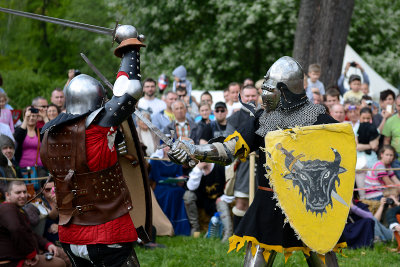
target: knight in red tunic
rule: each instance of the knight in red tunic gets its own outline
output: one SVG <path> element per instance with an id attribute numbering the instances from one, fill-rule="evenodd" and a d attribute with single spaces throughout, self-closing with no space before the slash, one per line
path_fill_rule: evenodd
<path id="1" fill-rule="evenodd" d="M 95 79 L 83 73 L 72 80 L 66 89 L 66 113 L 62 113 L 43 127 L 42 131 L 44 135 L 41 151 L 41 159 L 55 181 L 57 201 L 59 213 L 59 237 L 64 249 L 75 266 L 139 266 L 137 258 L 133 249 L 133 243 L 138 237 L 136 230 L 129 213 L 133 206 L 128 188 L 125 182 L 117 157 L 115 142 L 118 126 L 134 112 L 135 105 L 142 94 L 140 67 L 140 47 L 144 46 L 138 38 L 138 34 L 134 26 L 122 25 L 117 28 L 116 37 L 120 44 L 115 51 L 115 55 L 121 58 L 121 64 L 114 87 L 114 96 L 104 105 L 106 97 L 104 87 Z"/>

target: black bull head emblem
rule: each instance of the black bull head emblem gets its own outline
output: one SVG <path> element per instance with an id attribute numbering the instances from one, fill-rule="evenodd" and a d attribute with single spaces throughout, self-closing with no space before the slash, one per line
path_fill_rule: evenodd
<path id="1" fill-rule="evenodd" d="M 302 198 L 303 204 L 305 198 L 306 209 L 318 214 L 326 213 L 326 207 L 330 204 L 332 208 L 332 195 L 337 196 L 336 187 L 335 183 L 337 182 L 339 187 L 340 183 L 339 174 L 346 172 L 346 169 L 340 166 L 341 160 L 341 156 L 336 149 L 331 148 L 335 156 L 334 162 L 318 160 L 299 161 L 299 159 L 305 155 L 301 154 L 296 157 L 292 155 L 293 151 L 288 152 L 280 143 L 275 146 L 279 150 L 285 155 L 285 166 L 291 172 L 283 177 L 292 181 L 294 187 L 298 186 Z"/>

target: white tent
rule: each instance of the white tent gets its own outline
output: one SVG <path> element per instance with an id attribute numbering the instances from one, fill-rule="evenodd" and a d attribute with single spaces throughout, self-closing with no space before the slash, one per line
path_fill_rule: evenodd
<path id="1" fill-rule="evenodd" d="M 370 66 L 362 59 L 358 53 L 353 50 L 351 46 L 347 44 L 345 50 L 344 59 L 343 57 L 342 73 L 343 73 L 345 66 L 348 62 L 352 62 L 354 61 L 358 63 L 362 66 L 369 77 L 370 83 L 370 95 L 375 101 L 379 101 L 379 94 L 382 90 L 390 89 L 394 91 L 397 96 L 399 90 L 385 80 Z M 346 75 L 348 79 L 351 74 L 357 74 L 362 77 L 360 69 L 353 68 L 351 67 Z M 347 79 L 345 79 L 345 88 L 349 88 Z"/>

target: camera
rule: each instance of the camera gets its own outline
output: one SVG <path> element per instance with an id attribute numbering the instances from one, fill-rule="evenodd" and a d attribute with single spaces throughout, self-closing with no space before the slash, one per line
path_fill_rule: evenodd
<path id="1" fill-rule="evenodd" d="M 30 108 L 31 113 L 39 113 L 39 109 L 35 108 L 32 106 Z"/>
<path id="2" fill-rule="evenodd" d="M 53 259 L 53 253 L 48 252 L 44 254 L 45 258 L 45 260 L 49 261 Z"/>
<path id="3" fill-rule="evenodd" d="M 356 67 L 357 65 L 355 61 L 354 61 L 350 63 L 351 68 L 352 67 Z"/>
<path id="4" fill-rule="evenodd" d="M 386 198 L 386 200 L 385 204 L 389 206 L 393 205 L 394 204 L 394 200 L 391 198 Z"/>

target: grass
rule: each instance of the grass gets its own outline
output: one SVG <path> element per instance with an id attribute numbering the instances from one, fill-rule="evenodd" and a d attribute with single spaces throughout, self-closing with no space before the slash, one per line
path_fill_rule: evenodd
<path id="1" fill-rule="evenodd" d="M 181 267 L 236 266 L 243 266 L 244 248 L 239 252 L 232 252 L 227 255 L 228 246 L 228 242 L 222 243 L 217 239 L 196 238 L 180 236 L 175 237 L 158 237 L 156 242 L 166 245 L 168 248 L 148 250 L 138 247 L 135 249 L 142 267 L 174 267 L 178 266 Z M 343 255 L 337 254 L 339 266 L 350 266 L 373 267 L 377 266 L 382 267 L 400 266 L 400 255 L 393 250 L 396 246 L 395 242 L 387 244 L 377 243 L 373 249 L 363 249 L 351 250 L 347 249 L 343 250 Z M 283 255 L 278 254 L 274 263 L 274 267 L 279 266 L 291 267 L 294 266 L 307 266 L 304 256 L 301 252 L 295 252 L 285 264 Z"/>

